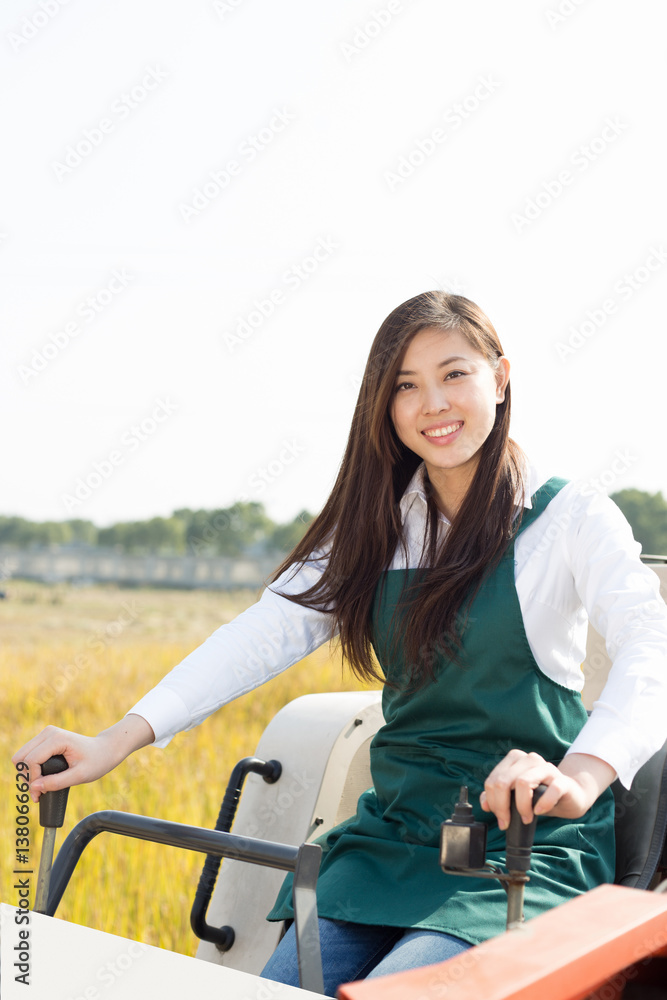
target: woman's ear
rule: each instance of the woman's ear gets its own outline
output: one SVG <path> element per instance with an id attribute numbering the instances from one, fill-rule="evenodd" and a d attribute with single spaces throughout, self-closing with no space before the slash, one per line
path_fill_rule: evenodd
<path id="1" fill-rule="evenodd" d="M 509 381 L 510 369 L 510 364 L 508 360 L 505 356 L 500 356 L 498 359 L 499 364 L 495 374 L 497 386 L 496 395 L 497 403 L 502 403 L 505 398 L 505 392 Z"/>

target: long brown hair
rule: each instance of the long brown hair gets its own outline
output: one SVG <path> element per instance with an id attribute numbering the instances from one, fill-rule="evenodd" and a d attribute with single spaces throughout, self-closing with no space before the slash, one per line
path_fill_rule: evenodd
<path id="1" fill-rule="evenodd" d="M 328 553 L 326 566 L 317 583 L 301 593 L 283 595 L 298 604 L 332 612 L 344 659 L 359 678 L 384 681 L 373 660 L 373 630 L 371 614 L 378 581 L 391 563 L 399 543 L 407 555 L 399 502 L 421 459 L 397 437 L 389 411 L 402 356 L 411 339 L 422 329 L 458 330 L 497 372 L 503 351 L 495 328 L 481 309 L 467 298 L 433 290 L 416 296 L 397 306 L 381 325 L 372 344 L 357 401 L 347 444 L 334 487 L 324 507 L 295 548 L 269 579 L 272 584 L 293 565 L 295 570 L 319 553 Z M 483 445 L 477 471 L 441 545 L 437 538 L 438 511 L 425 474 L 428 516 L 422 567 L 412 588 L 402 635 L 408 686 L 418 686 L 433 678 L 439 651 L 455 659 L 464 623 L 462 609 L 479 587 L 485 573 L 496 565 L 520 520 L 523 499 L 522 450 L 509 438 L 510 390 L 508 382 L 503 403 L 497 404 L 495 424 Z M 516 502 L 519 506 L 519 520 L 514 520 Z"/>

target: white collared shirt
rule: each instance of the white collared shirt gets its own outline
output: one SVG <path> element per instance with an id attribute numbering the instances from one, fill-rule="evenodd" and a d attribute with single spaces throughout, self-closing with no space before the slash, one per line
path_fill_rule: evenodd
<path id="1" fill-rule="evenodd" d="M 623 514 L 609 497 L 576 480 L 565 486 L 534 522 L 524 529 L 515 542 L 515 583 L 528 642 L 539 669 L 555 682 L 575 691 L 582 690 L 588 619 L 605 640 L 613 668 L 589 719 L 568 752 L 591 753 L 610 764 L 628 789 L 638 768 L 661 747 L 667 736 L 667 607 L 660 596 L 658 576 L 638 559 L 641 548 Z M 314 558 L 295 574 L 290 569 L 265 591 L 258 602 L 213 633 L 128 711 L 146 718 L 156 735 L 155 746 L 165 747 L 177 732 L 194 728 L 218 708 L 276 676 L 333 637 L 331 614 L 302 607 L 273 592 L 298 593 L 312 585 L 321 573 L 326 557 Z M 409 554 L 407 563 L 399 544 L 390 569 L 417 567 L 422 550 L 427 510 L 421 463 L 400 501 Z M 528 466 L 526 507 L 531 508 L 530 496 L 548 479 L 532 465 Z M 438 531 L 448 531 L 449 521 L 440 513 Z"/>

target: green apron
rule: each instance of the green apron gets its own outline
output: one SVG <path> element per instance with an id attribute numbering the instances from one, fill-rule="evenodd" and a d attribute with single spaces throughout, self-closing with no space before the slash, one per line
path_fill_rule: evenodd
<path id="1" fill-rule="evenodd" d="M 439 825 L 450 816 L 462 785 L 467 784 L 475 818 L 488 824 L 487 860 L 504 866 L 505 837 L 493 815 L 482 811 L 478 801 L 487 775 L 512 747 L 535 752 L 557 765 L 588 718 L 579 694 L 550 679 L 538 667 L 527 640 L 514 579 L 514 543 L 512 539 L 497 569 L 485 579 L 469 607 L 459 665 L 439 654 L 435 681 L 410 694 L 385 686 L 383 693 L 384 726 L 375 734 L 370 750 L 373 787 L 360 796 L 356 815 L 317 839 L 324 850 L 317 887 L 318 914 L 331 919 L 447 932 L 474 944 L 505 931 L 507 897 L 499 881 L 446 875 L 439 868 Z M 604 882 L 614 882 L 613 794 L 607 789 L 584 816 L 576 820 L 539 818 L 524 906 L 526 920 Z M 400 626 L 399 604 L 403 587 L 417 570 L 386 570 L 376 592 L 373 614 L 376 655 L 388 680 L 401 679 L 401 656 L 389 659 L 390 640 Z M 518 534 L 537 518 L 567 481 L 553 477 L 534 494 L 531 509 L 525 509 Z M 287 876 L 268 920 L 292 919 L 291 875 Z"/>

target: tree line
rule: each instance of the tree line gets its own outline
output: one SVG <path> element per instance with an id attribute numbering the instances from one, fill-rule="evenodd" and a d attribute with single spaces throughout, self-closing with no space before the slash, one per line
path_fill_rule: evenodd
<path id="1" fill-rule="evenodd" d="M 610 495 L 621 509 L 632 528 L 635 539 L 642 544 L 642 554 L 667 555 L 667 501 L 660 492 L 652 494 L 635 489 L 626 489 Z"/>
<path id="2" fill-rule="evenodd" d="M 314 515 L 303 509 L 291 522 L 277 524 L 266 514 L 263 504 L 258 502 L 239 502 L 229 507 L 212 510 L 193 510 L 186 508 L 174 511 L 170 517 L 155 517 L 144 521 L 120 522 L 105 528 L 98 528 L 91 521 L 80 519 L 61 521 L 34 522 L 15 516 L 0 516 L 0 543 L 22 548 L 45 545 L 83 545 L 105 547 L 136 554 L 211 555 L 239 557 L 250 552 L 259 553 L 269 552 L 288 553 L 303 536 Z M 652 494 L 635 489 L 628 489 L 610 494 L 628 520 L 645 554 L 667 555 L 667 501 L 660 492 Z"/>
<path id="3" fill-rule="evenodd" d="M 230 507 L 211 510 L 193 510 L 185 508 L 174 511 L 170 517 L 156 517 L 143 521 L 119 522 L 104 528 L 96 527 L 92 521 L 80 519 L 61 521 L 34 522 L 17 516 L 0 516 L 0 543 L 21 548 L 50 545 L 103 547 L 134 554 L 194 555 L 239 557 L 246 554 L 270 552 L 288 553 L 301 538 L 314 516 L 304 509 L 289 523 L 276 523 L 266 514 L 263 504 L 256 502 L 239 502 Z"/>

